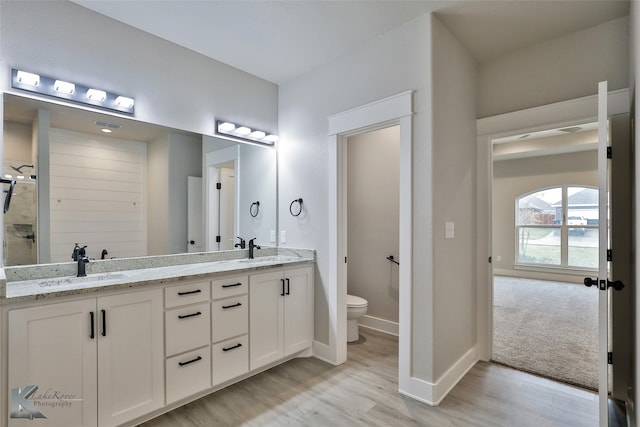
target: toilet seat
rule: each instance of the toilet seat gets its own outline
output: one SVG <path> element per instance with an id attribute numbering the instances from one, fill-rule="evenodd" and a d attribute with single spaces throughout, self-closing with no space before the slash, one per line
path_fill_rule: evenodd
<path id="1" fill-rule="evenodd" d="M 360 307 L 364 307 L 368 305 L 368 303 L 366 299 L 356 296 L 351 295 L 347 295 L 347 307 L 353 307 L 351 308 Z"/>

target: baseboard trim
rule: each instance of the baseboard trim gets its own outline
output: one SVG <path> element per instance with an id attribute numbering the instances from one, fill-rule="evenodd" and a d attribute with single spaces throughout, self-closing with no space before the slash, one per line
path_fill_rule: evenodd
<path id="1" fill-rule="evenodd" d="M 437 382 L 433 383 L 414 377 L 410 377 L 405 387 L 398 389 L 400 393 L 407 396 L 432 406 L 438 406 L 455 386 L 479 360 L 476 347 L 475 346 L 466 353 L 441 376 Z"/>
<path id="2" fill-rule="evenodd" d="M 399 324 L 395 322 L 368 315 L 365 315 L 359 319 L 359 326 L 361 326 L 378 331 L 392 335 L 397 336 L 399 335 Z"/>

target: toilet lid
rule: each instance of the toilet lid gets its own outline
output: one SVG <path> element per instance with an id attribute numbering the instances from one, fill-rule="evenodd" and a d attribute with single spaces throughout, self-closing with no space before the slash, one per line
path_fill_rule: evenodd
<path id="1" fill-rule="evenodd" d="M 367 306 L 368 303 L 366 299 L 356 296 L 351 295 L 347 295 L 347 306 L 350 307 L 358 307 Z"/>

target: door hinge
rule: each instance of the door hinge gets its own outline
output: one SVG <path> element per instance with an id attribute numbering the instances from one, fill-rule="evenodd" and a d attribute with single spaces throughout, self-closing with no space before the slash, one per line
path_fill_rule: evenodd
<path id="1" fill-rule="evenodd" d="M 607 357 L 607 361 L 609 365 L 612 365 L 613 363 L 613 354 L 612 352 L 608 352 Z"/>
<path id="2" fill-rule="evenodd" d="M 612 251 L 611 249 L 607 249 L 607 261 L 612 261 Z"/>
<path id="3" fill-rule="evenodd" d="M 216 242 L 219 243 L 221 242 L 221 236 L 217 235 L 219 236 L 216 236 Z"/>
<path id="4" fill-rule="evenodd" d="M 221 189 L 222 185 L 221 183 L 216 183 L 216 189 L 219 190 Z"/>
<path id="5" fill-rule="evenodd" d="M 613 147 L 609 146 L 607 148 L 607 157 L 608 159 L 612 159 L 612 148 Z"/>

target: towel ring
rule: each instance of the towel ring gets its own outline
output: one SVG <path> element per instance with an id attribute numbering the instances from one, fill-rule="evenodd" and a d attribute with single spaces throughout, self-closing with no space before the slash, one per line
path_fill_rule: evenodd
<path id="1" fill-rule="evenodd" d="M 289 208 L 290 212 L 291 215 L 295 217 L 299 216 L 302 212 L 303 208 L 303 198 L 299 198 L 292 201 Z M 297 213 L 294 213 L 294 204 L 296 204 L 297 202 L 299 206 L 297 210 Z"/>
<path id="2" fill-rule="evenodd" d="M 259 213 L 259 210 L 260 202 L 258 201 L 254 202 L 253 202 L 250 207 L 250 215 L 255 218 L 256 217 L 257 217 Z"/>

